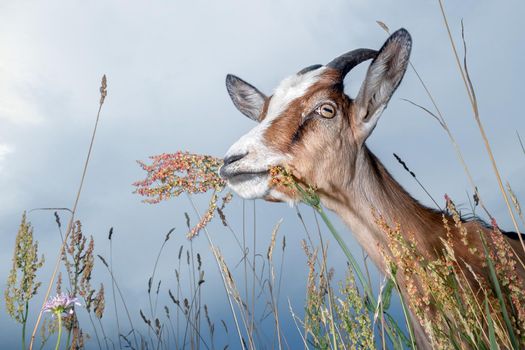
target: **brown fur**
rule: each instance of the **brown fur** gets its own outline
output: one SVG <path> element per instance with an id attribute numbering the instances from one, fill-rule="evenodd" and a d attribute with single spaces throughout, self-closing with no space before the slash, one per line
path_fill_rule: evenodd
<path id="1" fill-rule="evenodd" d="M 301 98 L 291 102 L 283 113 L 278 118 L 273 121 L 271 126 L 266 131 L 264 135 L 265 143 L 277 151 L 284 153 L 289 153 L 290 149 L 293 145 L 293 137 L 298 130 L 303 124 L 303 120 L 306 116 L 306 113 L 312 112 L 317 103 L 322 99 L 334 100 L 341 99 L 342 95 L 337 90 L 337 86 L 340 79 L 340 73 L 334 70 L 327 70 L 317 83 L 310 87 L 306 93 Z M 312 129 L 312 126 L 305 126 L 304 129 Z M 267 107 L 264 113 L 267 114 Z"/>

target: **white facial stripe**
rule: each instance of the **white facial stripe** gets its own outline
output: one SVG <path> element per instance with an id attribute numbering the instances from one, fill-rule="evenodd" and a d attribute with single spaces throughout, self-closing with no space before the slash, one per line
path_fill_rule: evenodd
<path id="1" fill-rule="evenodd" d="M 263 137 L 267 128 L 270 126 L 273 121 L 283 113 L 291 102 L 303 96 L 308 90 L 312 86 L 319 81 L 321 75 L 326 69 L 326 67 L 322 67 L 300 75 L 293 75 L 283 80 L 275 90 L 270 102 L 267 113 L 264 120 L 233 144 L 227 152 L 226 157 L 238 155 L 247 154 L 245 157 L 229 166 L 234 166 L 236 170 L 244 172 L 251 171 L 257 172 L 267 170 L 271 167 L 282 163 L 286 160 L 288 156 L 277 152 L 273 150 L 264 143 Z M 258 180 L 250 180 L 245 183 L 229 184 L 232 189 L 244 198 L 260 198 L 266 195 L 270 190 L 267 177 L 262 177 Z M 273 195 L 277 198 L 275 192 Z"/>
<path id="2" fill-rule="evenodd" d="M 326 69 L 326 67 L 320 67 L 319 69 L 313 70 L 301 75 L 293 75 L 283 80 L 275 90 L 271 100 L 265 120 L 269 122 L 278 117 L 287 107 L 294 100 L 303 96 L 309 88 L 319 81 L 320 76 Z"/>

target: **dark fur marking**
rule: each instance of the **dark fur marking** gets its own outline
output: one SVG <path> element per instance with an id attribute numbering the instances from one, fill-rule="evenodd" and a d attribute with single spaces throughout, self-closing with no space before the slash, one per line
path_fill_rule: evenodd
<path id="1" fill-rule="evenodd" d="M 465 223 L 472 222 L 476 222 L 486 229 L 493 229 L 493 227 L 485 221 L 482 219 L 476 216 L 472 215 L 466 215 L 466 217 L 462 217 L 462 222 Z M 501 233 L 510 239 L 515 240 L 519 240 L 519 236 L 517 232 L 511 231 L 505 231 L 501 229 L 499 229 Z M 521 232 L 521 236 L 525 241 L 525 234 Z"/>
<path id="2" fill-rule="evenodd" d="M 292 137 L 291 145 L 292 145 L 298 142 L 302 137 L 310 121 L 314 119 L 314 116 L 310 115 L 306 116 L 295 132 Z"/>

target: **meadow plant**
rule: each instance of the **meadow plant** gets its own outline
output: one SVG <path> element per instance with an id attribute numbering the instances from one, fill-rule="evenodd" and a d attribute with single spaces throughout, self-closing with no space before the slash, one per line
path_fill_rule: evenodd
<path id="1" fill-rule="evenodd" d="M 24 211 L 16 238 L 11 270 L 8 277 L 5 294 L 6 311 L 15 321 L 22 324 L 22 349 L 25 349 L 25 337 L 27 320 L 29 312 L 29 304 L 31 299 L 36 295 L 41 284 L 36 278 L 36 272 L 44 265 L 44 256 L 38 257 L 38 242 L 34 240 L 33 232 L 33 228 L 28 220 Z"/>
<path id="2" fill-rule="evenodd" d="M 59 294 L 49 300 L 45 303 L 43 308 L 43 312 L 50 312 L 53 316 L 57 318 L 58 322 L 58 333 L 56 345 L 55 350 L 59 350 L 61 338 L 62 332 L 62 320 L 64 316 L 71 317 L 74 313 L 74 307 L 81 305 L 76 297 L 72 297 L 66 294 Z M 65 348 L 68 348 L 67 344 Z"/>
<path id="3" fill-rule="evenodd" d="M 523 310 L 525 301 L 524 282 L 517 274 L 514 253 L 495 223 L 491 235 L 482 238 L 485 245 L 485 251 L 479 252 L 469 245 L 469 235 L 482 235 L 482 232 L 469 232 L 452 200 L 447 197 L 447 208 L 452 217 L 451 221 L 443 214 L 443 226 L 451 233 L 450 225 L 456 225 L 461 235 L 460 243 L 469 248 L 472 254 L 480 254 L 486 258 L 486 266 L 493 266 L 494 275 L 490 283 L 464 261 L 460 261 L 455 257 L 451 235 L 443 239 L 443 250 L 435 257 L 426 256 L 420 253 L 415 238 L 402 231 L 402 224 L 388 225 L 380 215 L 376 216 L 376 222 L 387 235 L 389 252 L 383 252 L 384 257 L 393 270 L 397 271 L 391 278 L 404 280 L 410 297 L 406 300 L 429 336 L 435 349 L 493 349 L 494 343 L 507 348 L 521 348 L 525 346 Z M 511 324 L 506 324 L 507 317 Z"/>
<path id="4" fill-rule="evenodd" d="M 163 154 L 155 156 L 151 156 L 152 163 L 148 165 L 145 162 L 137 161 L 141 168 L 147 172 L 146 178 L 133 184 L 136 188 L 135 193 L 145 197 L 144 202 L 154 204 L 164 200 L 180 196 L 182 193 L 191 194 L 198 194 L 213 191 L 212 195 L 209 202 L 208 208 L 197 224 L 189 230 L 187 237 L 191 239 L 197 235 L 212 219 L 219 208 L 223 209 L 225 204 L 231 200 L 231 194 L 222 197 L 222 205 L 218 208 L 218 193 L 223 191 L 225 187 L 225 182 L 218 174 L 218 170 L 222 164 L 222 160 L 213 156 L 192 154 L 185 152 L 179 151 L 173 154 Z"/>
<path id="5" fill-rule="evenodd" d="M 366 300 L 357 287 L 354 276 L 348 268 L 345 280 L 339 283 L 338 296 L 332 287 L 334 271 L 333 269 L 326 270 L 326 249 L 322 250 L 324 255 L 320 261 L 318 255 L 319 250 L 309 247 L 304 239 L 302 245 L 307 258 L 308 272 L 306 291 L 305 318 L 303 323 L 305 336 L 313 345 L 317 349 L 375 349 L 373 320 L 370 315 L 365 304 Z"/>
<path id="6" fill-rule="evenodd" d="M 40 328 L 40 349 L 44 349 L 44 348 L 48 341 L 51 336 L 52 335 L 56 333 L 58 328 L 58 320 L 55 318 L 49 319 L 45 318 Z"/>
<path id="7" fill-rule="evenodd" d="M 68 241 L 65 246 L 62 257 L 69 281 L 71 295 L 75 297 L 78 296 L 82 297 L 96 338 L 100 345 L 100 341 L 97 329 L 95 325 L 91 314 L 94 313 L 99 322 L 102 317 L 104 310 L 104 288 L 102 284 L 97 292 L 91 285 L 91 280 L 94 267 L 94 240 L 92 236 L 88 238 L 83 234 L 81 221 L 77 220 L 74 224 Z M 68 335 L 66 343 L 68 346 L 72 335 L 78 340 L 79 328 L 78 320 L 74 312 L 70 317 L 66 316 L 63 320 L 64 326 L 68 331 Z M 101 323 L 99 323 L 102 333 L 104 330 Z"/>
<path id="8" fill-rule="evenodd" d="M 135 192 L 140 195 L 147 197 L 143 202 L 150 203 L 156 203 L 171 198 L 176 197 L 185 192 L 193 194 L 206 192 L 212 190 L 220 192 L 225 186 L 225 182 L 218 175 L 218 170 L 223 162 L 217 158 L 206 155 L 198 155 L 180 151 L 173 154 L 163 154 L 155 156 L 151 156 L 152 163 L 149 165 L 141 161 L 138 162 L 142 169 L 146 171 L 147 175 L 145 179 L 134 183 L 137 188 Z"/>

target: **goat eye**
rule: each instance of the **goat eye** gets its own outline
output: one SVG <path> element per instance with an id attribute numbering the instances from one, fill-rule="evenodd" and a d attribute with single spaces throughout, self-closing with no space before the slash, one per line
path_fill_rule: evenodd
<path id="1" fill-rule="evenodd" d="M 335 109 L 332 105 L 328 104 L 322 104 L 318 109 L 318 114 L 323 117 L 329 119 L 334 117 L 335 115 Z"/>

